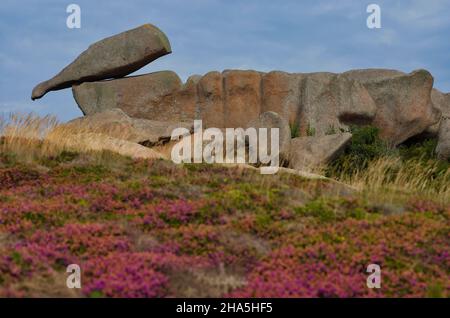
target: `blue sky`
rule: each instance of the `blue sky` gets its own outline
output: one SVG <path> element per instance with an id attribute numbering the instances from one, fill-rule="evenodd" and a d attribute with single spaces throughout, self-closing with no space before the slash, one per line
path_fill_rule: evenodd
<path id="1" fill-rule="evenodd" d="M 149 22 L 158 26 L 167 34 L 174 52 L 155 61 L 135 73 L 140 74 L 166 69 L 176 71 L 184 81 L 190 74 L 204 74 L 211 70 L 238 69 L 254 69 L 262 71 L 281 70 L 292 72 L 304 72 L 325 71 L 340 72 L 357 68 L 393 68 L 407 72 L 421 68 L 428 69 L 435 78 L 435 87 L 450 93 L 450 0 L 371 0 L 367 1 L 353 0 L 186 0 L 129 0 L 125 1 L 105 0 L 88 1 L 82 0 L 0 0 L 0 113 L 33 111 L 42 115 L 53 114 L 62 120 L 67 120 L 81 115 L 69 89 L 49 93 L 40 100 L 32 102 L 30 98 L 32 88 L 39 82 L 52 77 L 92 43 L 103 38 Z M 375 30 L 366 28 L 366 8 L 371 2 L 381 6 L 382 28 Z M 66 6 L 76 2 L 81 8 L 82 29 L 67 29 L 66 24 Z"/>

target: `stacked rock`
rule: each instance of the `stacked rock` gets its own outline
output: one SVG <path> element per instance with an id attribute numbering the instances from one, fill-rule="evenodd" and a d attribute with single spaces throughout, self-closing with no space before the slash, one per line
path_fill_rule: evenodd
<path id="1" fill-rule="evenodd" d="M 438 140 L 437 155 L 444 159 L 450 158 L 450 94 L 444 94 L 433 88 L 433 77 L 427 70 L 418 70 L 408 74 L 393 70 L 372 69 L 351 71 L 340 74 L 332 73 L 289 73 L 277 71 L 266 73 L 248 70 L 229 70 L 192 76 L 183 84 L 177 74 L 171 71 L 165 71 L 136 76 L 124 77 L 162 56 L 171 53 L 170 42 L 163 32 L 153 25 L 148 24 L 102 40 L 92 45 L 69 65 L 53 78 L 38 85 L 33 90 L 32 99 L 40 98 L 50 91 L 72 87 L 74 99 L 86 117 L 94 116 L 84 128 L 88 131 L 108 126 L 108 118 L 119 118 L 123 126 L 133 122 L 134 127 L 123 130 L 134 131 L 138 119 L 140 140 L 149 140 L 152 146 L 158 141 L 163 127 L 185 127 L 195 119 L 202 119 L 204 127 L 234 128 L 264 125 L 267 117 L 281 117 L 271 122 L 280 123 L 282 131 L 297 130 L 299 139 L 292 139 L 290 150 L 291 166 L 301 170 L 301 161 L 327 163 L 352 139 L 347 132 L 350 125 L 370 124 L 379 128 L 381 137 L 393 146 L 399 145 L 410 138 L 422 134 L 434 135 Z M 83 120 L 76 119 L 79 128 Z M 142 132 L 148 133 L 149 137 L 142 136 Z M 161 136 L 165 141 L 167 136 Z"/>
<path id="2" fill-rule="evenodd" d="M 139 27 L 102 40 L 93 44 L 58 74 L 51 79 L 39 84 L 33 89 L 32 96 L 33 100 L 43 97 L 47 92 L 67 88 L 75 84 L 86 82 L 98 81 L 113 78 L 121 78 L 141 68 L 156 59 L 167 54 L 171 53 L 170 43 L 164 33 L 156 27 L 150 24 L 146 24 Z"/>

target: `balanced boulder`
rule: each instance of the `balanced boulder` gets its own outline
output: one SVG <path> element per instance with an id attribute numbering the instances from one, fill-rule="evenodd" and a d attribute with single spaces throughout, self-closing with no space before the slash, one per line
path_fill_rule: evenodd
<path id="1" fill-rule="evenodd" d="M 51 79 L 41 83 L 34 88 L 32 94 L 32 100 L 37 99 L 42 97 L 49 91 L 62 89 L 70 87 L 74 84 L 85 82 L 102 80 L 112 78 L 119 78 L 127 75 L 137 70 L 158 58 L 167 54 L 171 53 L 171 47 L 167 37 L 161 30 L 150 24 L 146 24 L 139 27 L 104 39 L 91 45 L 88 49 L 81 54 L 58 74 Z"/>

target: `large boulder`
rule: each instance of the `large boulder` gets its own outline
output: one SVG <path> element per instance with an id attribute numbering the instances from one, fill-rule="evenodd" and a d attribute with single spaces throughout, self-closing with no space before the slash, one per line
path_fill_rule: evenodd
<path id="1" fill-rule="evenodd" d="M 149 146 L 163 143 L 169 141 L 173 130 L 176 128 L 186 128 L 191 131 L 193 130 L 193 122 L 173 122 L 149 120 L 132 118 L 126 115 L 121 109 L 116 108 L 97 113 L 72 120 L 67 123 L 58 126 L 49 133 L 53 136 L 65 136 L 75 134 L 84 134 L 89 133 L 100 134 L 119 139 L 142 144 Z"/>
<path id="2" fill-rule="evenodd" d="M 355 69 L 342 73 L 342 75 L 348 78 L 359 82 L 364 84 L 371 81 L 378 81 L 382 80 L 391 79 L 395 77 L 406 75 L 406 73 L 397 70 L 387 69 Z"/>
<path id="3" fill-rule="evenodd" d="M 343 75 L 351 79 L 357 80 L 365 86 L 375 102 L 377 109 L 376 115 L 373 124 L 380 129 L 380 137 L 387 141 L 392 145 L 398 145 L 411 137 L 421 133 L 430 126 L 438 122 L 440 116 L 439 110 L 434 107 L 431 99 L 431 95 L 433 84 L 433 77 L 427 70 L 418 70 L 408 74 L 390 70 L 359 70 L 345 73 Z"/>
<path id="4" fill-rule="evenodd" d="M 441 112 L 441 119 L 440 119 L 437 131 L 438 145 L 437 143 L 436 152 L 437 156 L 441 159 L 446 160 L 450 159 L 450 93 L 444 94 L 434 89 L 432 96 L 433 103 Z M 436 129 L 436 125 L 431 127 L 429 129 Z"/>
<path id="5" fill-rule="evenodd" d="M 436 153 L 439 159 L 446 160 L 450 159 L 450 117 L 443 117 L 441 120 L 439 132 L 438 143 L 436 149 Z"/>
<path id="6" fill-rule="evenodd" d="M 256 128 L 257 130 L 261 128 L 267 128 L 267 137 L 268 135 L 267 144 L 267 149 L 264 150 L 266 154 L 270 154 L 271 144 L 271 134 L 270 129 L 275 128 L 279 128 L 279 138 L 278 142 L 279 146 L 279 152 L 280 160 L 287 160 L 289 155 L 290 146 L 291 140 L 291 132 L 288 121 L 274 112 L 270 111 L 269 112 L 265 112 L 258 116 L 258 118 L 253 120 L 247 124 L 247 128 L 250 127 Z"/>
<path id="7" fill-rule="evenodd" d="M 322 136 L 330 134 L 334 134 L 343 130 L 348 130 L 348 124 L 368 123 L 374 118 L 376 111 L 376 106 L 373 100 L 365 88 L 357 82 L 340 75 L 332 73 L 312 73 L 304 75 L 301 85 L 300 102 L 299 109 L 300 117 L 299 122 L 301 135 L 307 135 Z"/>
<path id="8" fill-rule="evenodd" d="M 299 105 L 300 101 L 300 97 L 301 81 L 304 75 L 300 74 L 294 74 L 278 71 L 273 71 L 262 75 L 262 99 L 261 112 L 266 112 L 271 111 L 276 113 L 288 121 L 291 126 L 300 124 L 298 123 L 300 116 L 300 109 Z"/>
<path id="9" fill-rule="evenodd" d="M 336 114 L 340 122 L 344 124 L 369 124 L 375 117 L 377 109 L 375 102 L 365 87 L 359 82 L 354 80 L 350 80 L 345 76 L 340 74 L 335 77 L 331 84 L 332 93 L 336 96 L 337 101 Z"/>
<path id="10" fill-rule="evenodd" d="M 289 123 L 299 136 L 323 136 L 349 130 L 349 125 L 372 124 L 380 128 L 381 137 L 393 145 L 397 145 L 409 138 L 420 133 L 437 122 L 440 116 L 435 96 L 441 96 L 432 90 L 433 78 L 428 72 L 422 70 L 407 74 L 393 70 L 370 69 L 350 71 L 342 74 L 328 73 L 292 73 L 278 72 L 262 73 L 254 71 L 230 70 L 222 72 L 210 72 L 203 76 L 197 75 L 190 77 L 184 85 L 175 73 L 167 71 L 114 80 L 86 83 L 73 87 L 74 97 L 85 114 L 90 114 L 112 108 L 119 108 L 132 117 L 163 121 L 190 121 L 202 118 L 204 127 L 231 128 L 246 127 L 249 122 L 257 119 L 260 114 L 269 111 L 276 112 Z M 434 129 L 437 135 L 438 125 Z"/>
<path id="11" fill-rule="evenodd" d="M 201 77 L 200 75 L 193 75 L 188 78 L 186 82 L 180 89 L 175 91 L 172 95 L 165 96 L 162 101 L 162 104 L 164 108 L 163 111 L 165 114 L 170 115 L 170 119 L 180 120 L 187 121 L 191 121 L 199 118 L 198 113 L 198 100 L 197 87 Z"/>
<path id="12" fill-rule="evenodd" d="M 297 73 L 288 73 L 276 71 L 262 75 L 262 111 L 273 111 L 278 113 L 287 120 L 292 127 L 297 126 L 300 135 L 325 135 L 329 133 L 337 132 L 342 129 L 347 130 L 349 124 L 368 123 L 375 117 L 376 105 L 367 91 L 360 83 L 334 73 L 311 73 L 307 74 Z"/>
<path id="13" fill-rule="evenodd" d="M 88 49 L 81 54 L 70 64 L 64 68 L 61 72 L 51 79 L 41 83 L 34 88 L 32 94 L 32 100 L 40 98 L 49 91 L 57 90 L 67 88 L 73 85 L 88 81 L 97 81 L 112 78 L 119 78 L 127 75 L 137 70 L 158 58 L 164 55 L 171 53 L 171 47 L 167 37 L 161 30 L 150 24 L 146 24 L 139 27 L 104 39 L 91 45 Z"/>
<path id="14" fill-rule="evenodd" d="M 244 127 L 249 121 L 257 118 L 261 112 L 261 73 L 254 71 L 232 70 L 223 72 L 224 88 L 224 113 L 225 117 L 224 128 L 233 128 Z"/>
<path id="15" fill-rule="evenodd" d="M 376 112 L 376 105 L 363 85 L 358 82 L 333 73 L 314 73 L 306 74 L 275 71 L 267 73 L 260 73 L 252 71 L 230 71 L 224 72 L 225 80 L 225 101 L 226 123 L 232 127 L 242 126 L 248 120 L 256 119 L 256 114 L 271 111 L 275 112 L 288 121 L 291 126 L 298 126 L 300 135 L 306 135 L 313 131 L 318 136 L 348 128 L 347 124 L 369 123 L 374 117 Z"/>
<path id="16" fill-rule="evenodd" d="M 87 115 L 103 111 L 108 109 L 119 108 L 131 117 L 155 120 L 192 120 L 195 116 L 195 104 L 194 99 L 196 94 L 193 90 L 194 83 L 188 82 L 183 86 L 181 81 L 177 74 L 171 71 L 163 71 L 159 72 L 107 81 L 89 82 L 73 86 L 73 95 L 82 112 Z M 179 103 L 183 101 L 187 101 L 184 106 Z"/>
<path id="17" fill-rule="evenodd" d="M 319 168 L 335 159 L 345 148 L 351 140 L 352 135 L 349 133 L 341 133 L 332 135 L 318 136 L 298 137 L 291 140 L 289 160 L 289 167 L 295 169 L 305 171 L 312 171 L 317 168 Z"/>
<path id="18" fill-rule="evenodd" d="M 214 71 L 208 73 L 199 79 L 197 84 L 198 104 L 198 109 L 197 111 L 198 117 L 202 119 L 204 128 L 223 128 L 225 123 L 224 97 L 223 86 L 223 82 L 222 73 Z"/>
<path id="19" fill-rule="evenodd" d="M 450 117 L 450 101 L 449 94 L 445 94 L 434 88 L 431 93 L 431 100 L 434 108 L 438 109 L 441 113 L 441 117 L 439 121 L 425 130 L 426 136 L 438 137 L 439 133 L 440 125 L 443 117 Z"/>

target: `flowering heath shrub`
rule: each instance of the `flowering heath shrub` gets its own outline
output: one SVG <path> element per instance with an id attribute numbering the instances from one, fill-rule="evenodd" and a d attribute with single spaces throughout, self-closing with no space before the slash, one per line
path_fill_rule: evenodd
<path id="1" fill-rule="evenodd" d="M 19 297 L 33 296 L 27 282 L 38 284 L 39 296 L 52 295 L 53 285 L 47 277 L 62 277 L 64 287 L 67 264 L 80 264 L 82 289 L 76 295 L 90 297 L 174 297 L 187 294 L 191 296 L 282 297 L 448 297 L 450 289 L 450 236 L 450 207 L 416 195 L 410 197 L 389 213 L 389 208 L 378 208 L 379 202 L 373 202 L 340 184 L 324 180 L 310 180 L 290 175 L 262 176 L 256 171 L 205 165 L 176 166 L 166 161 L 134 161 L 121 157 L 114 161 L 106 160 L 100 165 L 88 155 L 42 160 L 40 167 L 16 163 L 2 155 L 0 159 L 0 296 Z M 381 269 L 381 289 L 371 289 L 366 286 L 368 264 L 378 264 Z M 234 281 L 223 288 L 217 283 L 227 279 Z"/>

